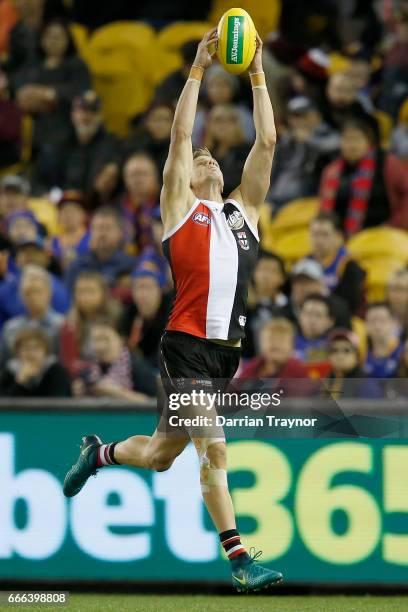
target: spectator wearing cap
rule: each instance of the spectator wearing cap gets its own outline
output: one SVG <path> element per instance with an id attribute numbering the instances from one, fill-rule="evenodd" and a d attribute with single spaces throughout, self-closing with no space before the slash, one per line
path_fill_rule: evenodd
<path id="1" fill-rule="evenodd" d="M 305 379 L 309 377 L 307 367 L 294 356 L 295 329 L 292 323 L 284 318 L 278 317 L 262 325 L 260 332 L 260 343 L 258 356 L 252 358 L 243 368 L 239 375 L 239 386 L 248 390 L 251 381 L 259 381 L 259 379 L 274 379 L 274 388 L 283 389 L 285 397 L 301 396 L 310 393 L 310 384 L 306 385 L 296 379 Z M 244 381 L 243 386 L 240 381 Z"/>
<path id="2" fill-rule="evenodd" d="M 352 314 L 360 314 L 364 305 L 364 287 L 365 273 L 351 256 L 344 244 L 343 234 L 338 218 L 332 213 L 326 213 L 322 212 L 313 219 L 310 225 L 310 241 L 312 250 L 308 258 L 317 262 L 323 267 L 324 281 L 329 292 L 342 298 L 347 303 Z"/>
<path id="3" fill-rule="evenodd" d="M 124 339 L 117 330 L 114 322 L 109 319 L 102 318 L 95 321 L 90 327 L 90 343 L 93 356 L 88 369 L 74 384 L 74 392 L 81 394 L 90 394 L 100 397 L 108 397 L 144 403 L 150 397 L 155 397 L 157 385 L 154 371 L 145 360 L 129 350 L 125 345 Z"/>
<path id="4" fill-rule="evenodd" d="M 328 357 L 328 339 L 330 330 L 333 328 L 335 319 L 331 303 L 329 298 L 318 294 L 312 294 L 305 299 L 302 304 L 299 315 L 299 330 L 295 338 L 295 356 L 308 367 L 310 375 L 314 378 L 324 376 L 327 372 L 329 368 Z"/>
<path id="5" fill-rule="evenodd" d="M 330 62 L 329 56 L 320 48 L 310 48 L 298 58 L 292 67 L 291 74 L 292 74 L 291 81 L 292 90 L 295 95 L 307 96 L 314 100 L 320 107 L 324 99 L 324 93 L 328 78 L 328 70 Z"/>
<path id="6" fill-rule="evenodd" d="M 60 156 L 60 173 L 58 185 L 65 189 L 75 189 L 80 190 L 87 194 L 92 192 L 95 177 L 102 167 L 112 162 L 118 163 L 120 159 L 120 149 L 117 139 L 106 131 L 103 125 L 103 118 L 100 99 L 95 92 L 89 90 L 74 99 L 71 115 L 74 133 Z"/>
<path id="7" fill-rule="evenodd" d="M 78 57 L 67 23 L 58 18 L 53 18 L 42 26 L 39 36 L 39 43 L 36 58 L 27 64 L 15 75 L 14 82 L 18 104 L 23 112 L 31 114 L 34 120 L 33 144 L 34 156 L 45 157 L 38 163 L 53 167 L 54 147 L 58 148 L 65 144 L 70 134 L 70 126 L 69 119 L 72 100 L 83 91 L 90 87 L 90 77 L 86 64 Z"/>
<path id="8" fill-rule="evenodd" d="M 30 211 L 34 214 L 38 223 L 41 224 L 40 230 L 44 235 L 47 231 L 51 233 L 55 230 L 55 219 L 56 215 L 54 205 L 46 199 L 30 199 L 30 183 L 24 178 L 20 176 L 10 174 L 3 177 L 0 182 L 0 219 L 3 224 L 7 223 L 7 218 L 15 212 Z"/>
<path id="9" fill-rule="evenodd" d="M 25 310 L 24 314 L 14 317 L 5 323 L 2 333 L 2 337 L 1 352 L 3 360 L 11 355 L 16 337 L 21 330 L 28 327 L 42 329 L 48 336 L 50 340 L 52 350 L 54 354 L 59 354 L 59 331 L 63 321 L 63 316 L 51 308 L 51 283 L 48 273 L 43 269 L 38 266 L 30 265 L 23 271 L 19 287 L 22 302 Z"/>
<path id="10" fill-rule="evenodd" d="M 123 170 L 123 179 L 126 191 L 119 203 L 125 222 L 126 239 L 135 245 L 137 253 L 141 253 L 144 249 L 153 243 L 151 220 L 152 211 L 159 205 L 160 184 L 157 166 L 152 157 L 142 151 L 134 154 L 126 160 Z"/>
<path id="11" fill-rule="evenodd" d="M 363 369 L 369 377 L 376 378 L 391 378 L 395 376 L 403 347 L 400 339 L 398 335 L 398 325 L 394 316 L 388 303 L 384 302 L 375 302 L 368 305 L 365 319 L 367 332 L 369 341 L 369 347 Z"/>
<path id="12" fill-rule="evenodd" d="M 283 308 L 289 302 L 282 290 L 286 282 L 286 274 L 283 260 L 276 253 L 264 252 L 260 251 L 249 290 L 246 318 L 245 332 L 246 336 L 242 345 L 242 355 L 245 360 L 253 357 L 259 353 L 260 343 L 260 332 L 266 322 L 273 318 L 282 316 Z"/>
<path id="13" fill-rule="evenodd" d="M 0 70 L 0 171 L 20 161 L 21 156 L 22 138 L 22 115 L 21 111 L 14 100 L 10 98 L 8 80 L 6 74 Z"/>
<path id="14" fill-rule="evenodd" d="M 60 336 L 60 354 L 62 362 L 68 370 L 73 378 L 79 375 L 82 370 L 86 367 L 86 363 L 92 356 L 89 337 L 90 327 L 95 320 L 104 317 L 117 321 L 121 313 L 121 306 L 110 294 L 108 285 L 102 275 L 96 272 L 82 271 L 74 283 L 72 305 L 66 319 L 61 327 Z"/>
<path id="15" fill-rule="evenodd" d="M 307 297 L 313 294 L 319 294 L 326 297 L 330 296 L 326 285 L 324 271 L 320 263 L 312 259 L 305 258 L 296 263 L 291 272 L 290 283 L 290 298 L 288 304 L 283 307 L 283 313 L 288 319 L 297 324 L 301 308 L 304 301 Z M 336 326 L 340 326 L 348 328 L 351 326 L 350 311 L 348 306 L 344 299 L 336 295 L 331 295 L 330 298 L 331 307 L 334 315 Z"/>
<path id="16" fill-rule="evenodd" d="M 351 118 L 344 122 L 341 133 L 340 156 L 326 167 L 321 178 L 320 188 L 321 210 L 335 212 L 339 218 L 347 238 L 361 230 L 385 224 L 404 229 L 408 229 L 408 176 L 404 164 L 392 154 L 386 154 L 376 144 L 376 138 L 370 123 L 362 118 Z"/>
<path id="17" fill-rule="evenodd" d="M 317 194 L 320 175 L 323 168 L 334 156 L 338 150 L 339 142 L 338 134 L 324 122 L 316 105 L 311 99 L 304 96 L 299 96 L 294 98 L 288 103 L 287 112 L 288 129 L 278 141 L 272 170 L 271 185 L 267 198 L 277 210 L 291 200 Z"/>
<path id="18" fill-rule="evenodd" d="M 132 274 L 132 302 L 125 311 L 122 319 L 121 328 L 124 336 L 128 338 L 127 343 L 130 349 L 136 349 L 156 368 L 158 367 L 159 347 L 160 340 L 166 325 L 171 306 L 171 300 L 168 294 L 163 293 L 166 281 L 159 269 L 145 261 L 141 266 L 135 268 Z"/>
<path id="19" fill-rule="evenodd" d="M 0 327 L 9 319 L 25 313 L 26 309 L 20 293 L 20 286 L 21 278 L 27 267 L 33 265 L 42 269 L 49 279 L 51 290 L 51 305 L 54 310 L 60 314 L 64 314 L 68 311 L 70 302 L 70 297 L 64 284 L 58 276 L 47 271 L 51 258 L 50 254 L 45 248 L 43 239 L 38 237 L 34 240 L 26 240 L 17 244 L 14 248 L 14 260 L 9 265 L 9 270 L 13 273 L 0 286 Z"/>
<path id="20" fill-rule="evenodd" d="M 329 337 L 328 346 L 330 369 L 329 375 L 325 380 L 323 384 L 323 392 L 334 399 L 351 398 L 374 399 L 384 396 L 382 390 L 376 380 L 367 378 L 366 374 L 361 367 L 360 362 L 359 339 L 352 331 L 339 328 L 332 331 Z"/>
<path id="21" fill-rule="evenodd" d="M 158 167 L 159 174 L 162 175 L 164 167 L 168 154 L 170 142 L 170 135 L 174 113 L 174 108 L 171 103 L 159 100 L 152 103 L 141 121 L 125 144 L 125 156 L 140 151 L 145 151 L 154 159 Z"/>
<path id="22" fill-rule="evenodd" d="M 58 203 L 58 219 L 59 229 L 58 236 L 53 237 L 51 244 L 51 251 L 53 255 L 60 263 L 63 269 L 67 268 L 78 256 L 88 252 L 89 244 L 89 234 L 87 229 L 84 196 L 81 191 L 71 190 L 63 192 Z"/>
<path id="23" fill-rule="evenodd" d="M 64 367 L 58 363 L 56 356 L 51 352 L 48 334 L 39 328 L 26 328 L 18 332 L 13 345 L 13 357 L 6 364 L 0 375 L 0 395 L 8 397 L 37 397 L 41 398 L 56 397 L 71 397 L 71 389 L 68 374 Z"/>
<path id="24" fill-rule="evenodd" d="M 134 258 L 128 255 L 124 249 L 124 224 L 123 219 L 118 210 L 112 207 L 102 207 L 95 212 L 90 224 L 89 251 L 77 257 L 65 271 L 65 281 L 69 291 L 72 292 L 77 276 L 84 270 L 98 272 L 103 276 L 110 287 L 120 282 L 121 278 L 130 274 L 134 264 Z"/>

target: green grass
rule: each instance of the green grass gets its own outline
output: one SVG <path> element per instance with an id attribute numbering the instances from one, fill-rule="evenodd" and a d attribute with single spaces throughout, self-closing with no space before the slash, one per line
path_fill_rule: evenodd
<path id="1" fill-rule="evenodd" d="M 71 612 L 209 612 L 268 612 L 272 611 L 283 612 L 344 612 L 365 611 L 386 612 L 390 610 L 404 612 L 408 609 L 408 596 L 349 596 L 345 595 L 321 596 L 262 596 L 238 595 L 232 596 L 194 595 L 126 595 L 82 594 L 71 594 L 69 606 L 17 606 L 13 608 L 20 612 L 39 612 L 64 610 Z M 0 609 L 11 610 L 12 606 L 0 607 Z"/>

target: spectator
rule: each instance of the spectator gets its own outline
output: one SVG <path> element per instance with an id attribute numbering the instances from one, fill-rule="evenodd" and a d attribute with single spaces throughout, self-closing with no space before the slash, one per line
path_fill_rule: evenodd
<path id="1" fill-rule="evenodd" d="M 173 281 L 171 275 L 171 271 L 168 262 L 163 253 L 162 243 L 163 233 L 163 224 L 161 218 L 160 206 L 156 206 L 151 212 L 151 219 L 152 243 L 143 249 L 142 253 L 136 257 L 135 263 L 135 267 L 140 269 L 147 266 L 154 270 L 158 270 L 162 276 L 162 277 L 166 279 L 164 289 L 165 291 L 170 290 L 173 286 Z"/>
<path id="2" fill-rule="evenodd" d="M 395 376 L 402 348 L 398 335 L 397 324 L 390 307 L 386 302 L 376 302 L 368 305 L 366 315 L 366 325 L 369 342 L 369 348 L 364 366 L 364 370 L 370 378 L 391 378 Z"/>
<path id="3" fill-rule="evenodd" d="M 386 289 L 386 299 L 390 307 L 392 313 L 398 324 L 400 334 L 403 338 L 407 335 L 408 329 L 408 269 L 401 269 L 392 273 L 388 281 Z"/>
<path id="4" fill-rule="evenodd" d="M 320 175 L 324 166 L 338 149 L 339 143 L 339 138 L 337 133 L 323 121 L 320 113 L 312 100 L 303 96 L 298 96 L 290 101 L 287 108 L 288 116 L 288 129 L 279 140 L 276 149 L 276 153 L 272 170 L 271 187 L 267 196 L 267 200 L 273 203 L 275 209 L 279 209 L 283 205 L 292 200 L 317 194 Z"/>
<path id="5" fill-rule="evenodd" d="M 155 94 L 155 100 L 166 100 L 175 105 L 179 98 L 186 81 L 189 76 L 190 70 L 196 55 L 199 40 L 189 40 L 181 46 L 182 64 L 181 68 L 173 72 L 168 76 L 164 80 L 157 88 Z"/>
<path id="6" fill-rule="evenodd" d="M 82 255 L 88 251 L 89 235 L 87 229 L 84 197 L 82 193 L 74 190 L 63 192 L 58 203 L 58 214 L 59 234 L 52 239 L 51 246 L 51 252 L 65 270 L 78 256 Z"/>
<path id="7" fill-rule="evenodd" d="M 387 396 L 391 398 L 396 397 L 401 397 L 408 398 L 408 340 L 406 340 L 401 351 L 400 355 L 395 379 L 388 379 L 386 384 Z"/>
<path id="8" fill-rule="evenodd" d="M 385 54 L 382 75 L 382 88 L 380 99 L 380 104 L 381 108 L 396 118 L 401 105 L 407 97 L 408 92 L 408 12 L 405 6 L 405 10 L 401 10 L 397 16 L 395 24 L 395 32 L 393 37 L 388 44 L 389 47 Z"/>
<path id="9" fill-rule="evenodd" d="M 207 133 L 205 143 L 219 163 L 224 179 L 224 194 L 229 195 L 240 183 L 244 165 L 247 157 L 251 148 L 251 144 L 246 139 L 242 127 L 238 111 L 236 107 L 230 104 L 220 104 L 213 107 L 210 113 L 207 125 Z"/>
<path id="10" fill-rule="evenodd" d="M 133 155 L 126 161 L 123 171 L 123 175 L 126 191 L 121 203 L 121 210 L 126 222 L 126 231 L 128 239 L 134 242 L 139 253 L 146 247 L 152 244 L 151 214 L 153 209 L 158 206 L 160 186 L 157 167 L 153 159 L 145 153 L 141 152 Z"/>
<path id="11" fill-rule="evenodd" d="M 170 135 L 174 113 L 174 107 L 169 103 L 157 101 L 150 106 L 143 119 L 142 125 L 136 130 L 131 138 L 126 142 L 126 150 L 130 153 L 134 153 L 138 151 L 144 151 L 154 159 L 158 167 L 158 172 L 162 175 L 169 148 L 170 140 Z"/>
<path id="12" fill-rule="evenodd" d="M 124 341 L 110 321 L 102 320 L 93 322 L 90 332 L 91 347 L 94 355 L 92 366 L 83 378 L 87 390 L 94 395 L 119 399 L 124 399 L 139 402 L 144 402 L 150 397 L 154 397 L 156 393 L 156 377 L 145 361 L 134 354 L 124 345 Z M 77 391 L 80 385 L 76 384 Z"/>
<path id="13" fill-rule="evenodd" d="M 7 234 L 14 246 L 27 242 L 31 242 L 35 243 L 38 239 L 41 240 L 40 231 L 40 227 L 32 212 L 28 210 L 26 211 L 19 211 L 12 214 L 8 217 L 7 224 Z"/>
<path id="14" fill-rule="evenodd" d="M 354 315 L 364 304 L 364 287 L 365 273 L 352 258 L 344 244 L 342 232 L 338 219 L 334 214 L 321 212 L 310 224 L 310 239 L 312 251 L 309 258 L 319 262 L 323 269 L 325 284 L 329 292 L 338 296 L 345 300 Z"/>
<path id="15" fill-rule="evenodd" d="M 288 302 L 287 298 L 282 291 L 286 281 L 286 274 L 283 260 L 275 253 L 260 252 L 253 276 L 253 280 L 249 292 L 247 314 L 245 330 L 246 336 L 242 346 L 242 355 L 244 359 L 252 358 L 259 353 L 259 337 L 260 331 L 264 324 L 272 318 L 282 316 L 282 309 Z"/>
<path id="16" fill-rule="evenodd" d="M 20 293 L 20 285 L 21 277 L 27 267 L 33 265 L 42 269 L 48 276 L 51 287 L 51 305 L 53 309 L 60 314 L 64 314 L 68 311 L 70 302 L 70 297 L 65 286 L 61 280 L 54 274 L 46 272 L 50 261 L 50 255 L 44 248 L 43 241 L 39 238 L 35 241 L 28 241 L 20 243 L 15 249 L 15 256 L 12 267 L 12 273 L 8 279 L 4 282 L 0 288 L 0 327 L 9 319 L 25 313 L 25 308 Z"/>
<path id="17" fill-rule="evenodd" d="M 329 376 L 324 382 L 324 392 L 335 400 L 345 398 L 357 398 L 370 399 L 382 397 L 383 395 L 381 388 L 375 380 L 368 378 L 360 365 L 359 342 L 358 336 L 349 330 L 339 328 L 332 331 L 329 338 L 328 352 L 331 369 Z"/>
<path id="18" fill-rule="evenodd" d="M 15 25 L 19 18 L 17 10 L 14 4 L 11 0 L 0 0 L 0 56 L 1 56 L 7 53 L 9 39 L 10 33 L 12 29 Z"/>
<path id="19" fill-rule="evenodd" d="M 351 81 L 357 93 L 357 100 L 361 105 L 366 113 L 370 113 L 374 111 L 374 107 L 372 99 L 371 82 L 371 78 L 373 70 L 372 63 L 372 56 L 370 50 L 365 48 L 360 45 L 353 45 L 352 43 L 347 51 L 347 56 L 349 60 L 349 64 L 346 70 L 346 74 Z"/>
<path id="20" fill-rule="evenodd" d="M 364 110 L 358 99 L 358 91 L 354 80 L 345 72 L 336 72 L 331 75 L 327 84 L 325 104 L 322 110 L 324 119 L 330 126 L 337 130 L 341 128 L 345 120 L 352 115 L 359 115 L 364 114 Z"/>
<path id="21" fill-rule="evenodd" d="M 40 267 L 32 265 L 27 267 L 24 271 L 21 277 L 20 287 L 21 297 L 26 313 L 10 319 L 4 326 L 2 336 L 2 355 L 3 359 L 9 357 L 12 351 L 16 337 L 21 330 L 28 327 L 41 329 L 46 333 L 50 340 L 51 351 L 55 354 L 59 354 L 59 332 L 64 318 L 51 307 L 51 283 L 48 273 Z"/>
<path id="22" fill-rule="evenodd" d="M 364 120 L 355 118 L 346 120 L 343 126 L 341 136 L 341 155 L 324 170 L 320 187 L 321 209 L 325 211 L 335 211 L 339 217 L 347 237 L 363 229 L 385 224 L 401 228 L 408 228 L 408 177 L 403 163 L 391 154 L 386 154 L 375 145 L 375 137 L 370 125 Z"/>
<path id="23" fill-rule="evenodd" d="M 114 204 L 118 197 L 121 190 L 120 165 L 116 162 L 111 162 L 105 163 L 102 161 L 100 166 L 96 170 L 91 191 L 87 199 L 88 208 L 93 211 L 102 206 L 110 206 Z"/>
<path id="24" fill-rule="evenodd" d="M 9 33 L 8 49 L 7 58 L 3 64 L 3 68 L 11 76 L 27 63 L 34 59 L 36 55 L 36 49 L 39 31 L 43 22 L 45 5 L 44 0 L 14 0 L 14 4 L 19 17 L 14 26 Z"/>
<path id="25" fill-rule="evenodd" d="M 40 230 L 44 235 L 47 231 L 52 232 L 55 226 L 55 214 L 54 205 L 47 200 L 43 199 L 37 200 L 33 199 L 29 199 L 30 189 L 30 184 L 26 179 L 20 176 L 10 174 L 3 177 L 0 183 L 0 220 L 5 223 L 10 215 L 16 212 L 27 211 L 31 211 L 40 225 Z"/>
<path id="26" fill-rule="evenodd" d="M 242 104 L 237 104 L 237 99 L 240 88 L 240 82 L 238 77 L 227 72 L 218 64 L 212 64 L 205 73 L 203 84 L 203 95 L 206 105 L 210 110 L 219 105 L 232 105 L 235 107 L 245 140 L 253 140 L 255 135 L 252 115 L 247 107 Z M 202 131 L 205 126 L 206 120 L 206 112 L 202 110 L 197 113 L 192 139 L 194 147 L 202 145 Z"/>
<path id="27" fill-rule="evenodd" d="M 328 291 L 325 280 L 324 271 L 321 265 L 316 261 L 309 259 L 303 259 L 296 263 L 292 270 L 290 299 L 287 305 L 283 307 L 284 315 L 297 325 L 302 304 L 307 297 L 317 293 L 323 296 L 328 296 Z M 350 311 L 348 305 L 343 298 L 333 294 L 330 298 L 331 307 L 335 318 L 335 325 L 349 328 L 351 324 L 350 317 Z"/>
<path id="28" fill-rule="evenodd" d="M 77 277 L 83 270 L 98 272 L 104 277 L 109 286 L 113 286 L 123 275 L 130 274 L 133 267 L 134 259 L 123 250 L 124 236 L 123 219 L 115 208 L 103 207 L 96 211 L 92 219 L 90 227 L 89 251 L 76 258 L 68 268 L 65 275 L 67 288 L 72 291 Z"/>
<path id="29" fill-rule="evenodd" d="M 152 268 L 146 264 L 134 269 L 132 276 L 132 296 L 133 300 L 126 310 L 122 322 L 122 331 L 127 340 L 128 347 L 133 350 L 138 349 L 141 353 L 154 367 L 158 369 L 159 346 L 161 337 L 165 328 L 170 310 L 171 302 L 170 297 L 162 292 L 167 279 L 156 269 Z"/>
<path id="30" fill-rule="evenodd" d="M 116 321 L 119 317 L 121 310 L 119 303 L 110 296 L 108 287 L 103 277 L 98 272 L 80 272 L 73 289 L 73 303 L 66 320 L 61 327 L 60 340 L 61 348 L 60 352 L 62 361 L 72 376 L 77 375 L 84 367 L 87 359 L 91 357 L 89 334 L 92 322 L 101 317 L 106 317 Z"/>
<path id="31" fill-rule="evenodd" d="M 277 317 L 263 326 L 260 333 L 260 355 L 250 360 L 244 367 L 239 376 L 239 380 L 256 381 L 260 379 L 275 379 L 275 387 L 284 390 L 284 396 L 302 396 L 306 390 L 304 385 L 298 383 L 297 379 L 308 378 L 308 370 L 294 355 L 294 349 L 295 327 L 285 318 Z M 248 382 L 243 388 L 248 389 Z"/>
<path id="32" fill-rule="evenodd" d="M 15 101 L 11 99 L 8 84 L 8 80 L 6 74 L 0 70 L 0 170 L 17 163 L 20 159 L 21 155 L 22 139 L 22 114 Z"/>
<path id="33" fill-rule="evenodd" d="M 304 363 L 308 365 L 309 371 L 312 377 L 323 376 L 327 373 L 329 365 L 328 362 L 328 339 L 329 333 L 334 324 L 334 316 L 332 306 L 329 299 L 319 294 L 312 294 L 305 299 L 301 307 L 299 318 L 299 326 L 300 330 L 295 337 L 295 356 Z"/>
<path id="34" fill-rule="evenodd" d="M 42 398 L 53 397 L 71 397 L 71 391 L 69 377 L 64 367 L 58 363 L 56 357 L 50 353 L 49 339 L 46 333 L 41 329 L 28 329 L 23 329 L 17 334 L 13 347 L 14 359 L 9 360 L 0 376 L 0 394 L 9 397 L 38 397 Z"/>
<path id="35" fill-rule="evenodd" d="M 66 189 L 77 189 L 89 194 L 92 190 L 95 178 L 102 167 L 110 163 L 118 163 L 120 159 L 120 152 L 116 138 L 107 132 L 103 126 L 103 118 L 101 108 L 101 99 L 92 91 L 87 91 L 73 101 L 71 117 L 74 129 L 74 133 L 59 159 L 59 170 L 61 174 L 58 181 L 53 183 L 60 185 Z"/>
<path id="36" fill-rule="evenodd" d="M 90 77 L 87 67 L 77 55 L 68 25 L 60 19 L 54 18 L 43 26 L 39 35 L 39 45 L 37 57 L 19 71 L 14 80 L 17 101 L 22 111 L 31 114 L 34 119 L 33 145 L 35 154 L 48 158 L 52 155 L 50 162 L 53 166 L 53 145 L 60 147 L 66 142 L 70 134 L 70 125 L 69 121 L 71 104 L 74 98 L 90 87 Z M 40 163 L 47 164 L 43 159 Z"/>

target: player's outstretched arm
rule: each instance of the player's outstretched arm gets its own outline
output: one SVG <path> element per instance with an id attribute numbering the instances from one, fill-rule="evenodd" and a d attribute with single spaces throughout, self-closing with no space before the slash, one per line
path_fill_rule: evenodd
<path id="1" fill-rule="evenodd" d="M 161 212 L 165 226 L 173 225 L 174 217 L 181 217 L 191 205 L 194 197 L 190 189 L 190 180 L 193 160 L 191 139 L 196 112 L 200 83 L 205 69 L 211 64 L 212 60 L 209 50 L 211 45 L 215 47 L 218 32 L 214 29 L 205 34 L 197 49 L 197 53 L 188 79 L 183 89 L 176 108 L 171 133 L 169 152 L 163 175 L 163 186 L 161 196 Z M 185 211 L 179 209 L 185 205 Z"/>
<path id="2" fill-rule="evenodd" d="M 257 33 L 257 49 L 253 60 L 249 68 L 253 92 L 253 113 L 256 132 L 256 139 L 245 163 L 240 186 L 231 196 L 240 201 L 244 204 L 251 221 L 256 225 L 259 215 L 259 208 L 264 202 L 270 183 L 271 170 L 276 140 L 276 131 L 272 106 L 265 82 L 262 63 L 262 41 Z"/>

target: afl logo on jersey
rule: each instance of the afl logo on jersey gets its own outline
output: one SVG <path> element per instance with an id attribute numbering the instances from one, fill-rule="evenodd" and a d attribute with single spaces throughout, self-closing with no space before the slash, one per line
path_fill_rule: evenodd
<path id="1" fill-rule="evenodd" d="M 236 210 L 228 216 L 227 222 L 231 230 L 240 230 L 244 225 L 244 220 L 243 216 L 240 211 Z"/>
<path id="2" fill-rule="evenodd" d="M 201 225 L 206 226 L 211 224 L 211 220 L 209 216 L 202 212 L 196 212 L 193 216 L 193 221 L 198 224 Z"/>

